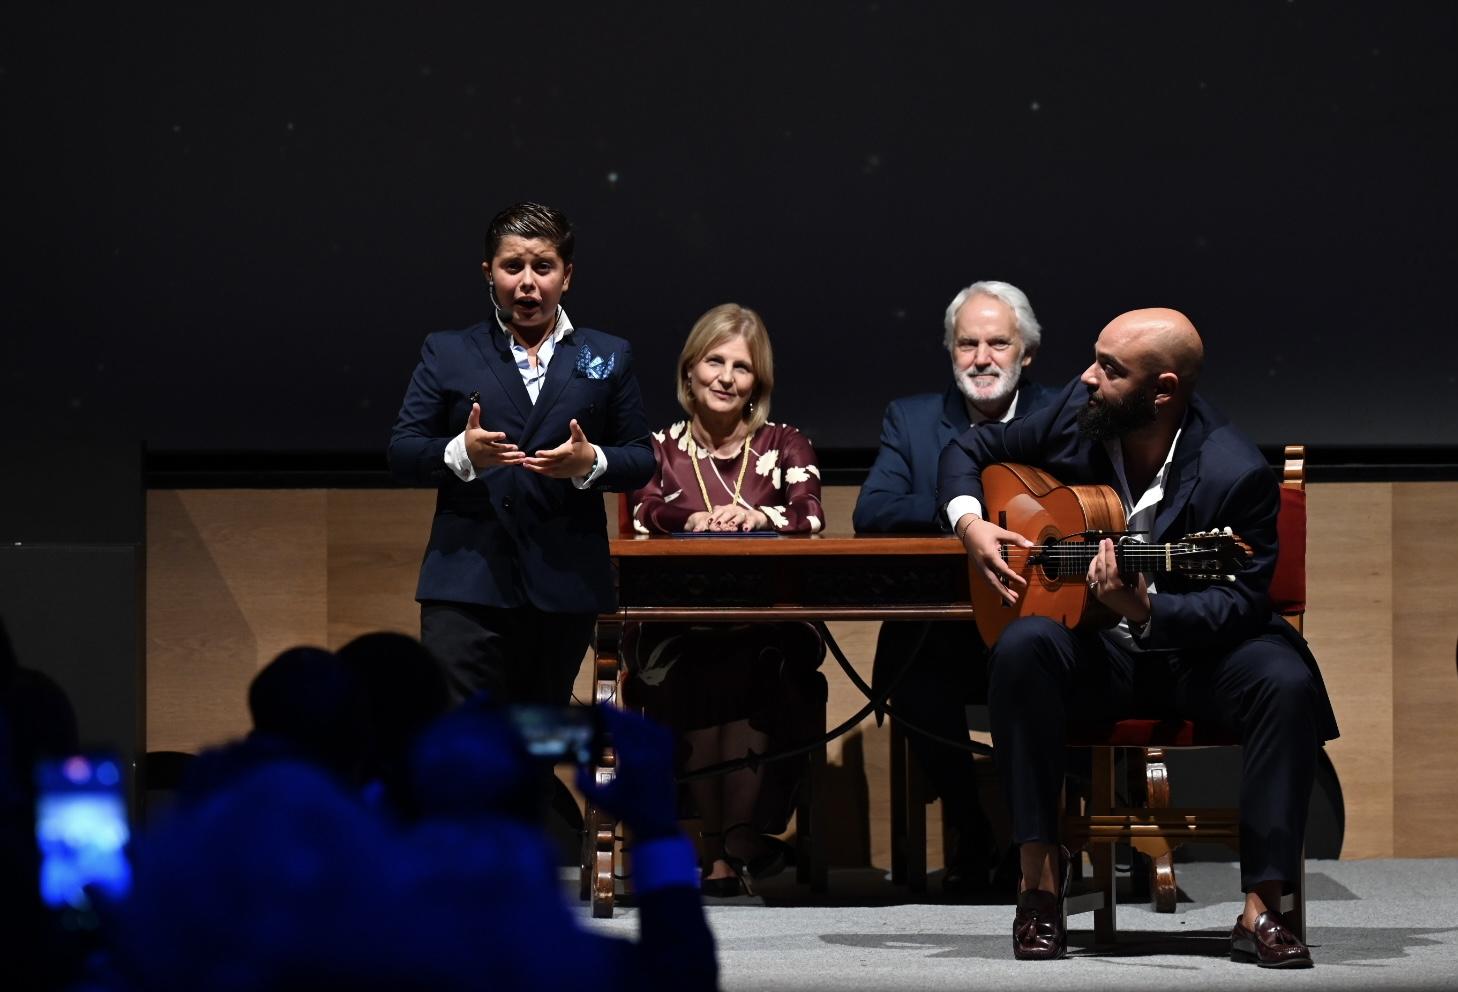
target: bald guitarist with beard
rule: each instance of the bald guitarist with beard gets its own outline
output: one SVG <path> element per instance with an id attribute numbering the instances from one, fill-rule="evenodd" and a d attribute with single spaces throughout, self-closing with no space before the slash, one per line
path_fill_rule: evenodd
<path id="1" fill-rule="evenodd" d="M 1071 720 L 1177 716 L 1221 723 L 1242 740 L 1240 843 L 1244 907 L 1232 933 L 1232 956 L 1268 967 L 1310 967 L 1310 953 L 1278 915 L 1280 896 L 1298 876 L 1318 748 L 1339 733 L 1316 662 L 1300 636 L 1271 611 L 1267 590 L 1274 570 L 1279 496 L 1276 479 L 1258 449 L 1193 390 L 1203 362 L 1203 342 L 1188 318 L 1173 309 L 1142 309 L 1123 314 L 1105 326 L 1096 343 L 1094 362 L 1051 405 L 1015 422 L 975 425 L 944 449 L 939 466 L 938 502 L 981 575 L 1012 604 L 1026 591 L 1026 581 L 1003 560 L 1003 546 L 1033 547 L 1031 541 L 984 518 L 980 474 L 985 466 L 1009 461 L 1043 469 L 1064 485 L 1103 484 L 1120 496 L 1129 530 L 1152 542 L 1176 541 L 1185 534 L 1229 526 L 1252 547 L 1251 562 L 1231 583 L 1207 585 L 1178 575 L 1123 580 L 1112 541 L 1103 539 L 1085 575 L 1091 594 L 1121 619 L 1111 630 L 1073 631 L 1050 619 L 1023 616 L 1008 625 L 990 653 L 989 702 L 998 773 L 1007 797 L 1022 870 L 1014 928 L 1014 955 L 1020 959 L 1054 959 L 1067 953 L 1062 901 L 1066 872 L 1058 844 L 1058 795 L 1063 781 L 1065 725 Z"/>

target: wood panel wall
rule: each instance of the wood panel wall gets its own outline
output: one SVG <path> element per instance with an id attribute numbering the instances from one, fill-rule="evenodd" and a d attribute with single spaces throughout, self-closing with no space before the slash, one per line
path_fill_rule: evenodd
<path id="1" fill-rule="evenodd" d="M 433 493 L 409 490 L 197 490 L 151 492 L 148 501 L 148 748 L 192 751 L 236 736 L 247 730 L 246 688 L 256 671 L 282 650 L 303 642 L 337 647 L 362 632 L 383 629 L 419 632 L 413 587 L 430 520 Z M 1309 587 L 1311 605 L 1305 629 L 1322 666 L 1344 735 L 1328 748 L 1344 789 L 1348 823 L 1343 857 L 1458 856 L 1458 834 L 1448 826 L 1458 807 L 1458 732 L 1458 483 L 1313 485 L 1310 489 Z M 853 813 L 840 819 L 831 858 L 840 864 L 889 864 L 887 730 L 868 721 L 831 747 L 833 801 Z M 875 624 L 832 624 L 832 632 L 863 676 L 869 679 Z M 865 701 L 828 659 L 831 725 L 854 713 Z M 824 495 L 831 532 L 847 534 L 856 489 L 830 486 Z M 930 864 L 937 865 L 937 817 L 932 815 Z M 578 698 L 588 698 L 584 672 Z"/>

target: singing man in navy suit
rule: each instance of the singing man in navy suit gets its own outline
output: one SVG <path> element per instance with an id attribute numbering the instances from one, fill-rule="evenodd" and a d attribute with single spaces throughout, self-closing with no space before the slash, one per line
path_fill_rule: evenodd
<path id="1" fill-rule="evenodd" d="M 980 575 L 1011 603 L 1025 593 L 1028 583 L 999 554 L 1005 544 L 1031 549 L 1033 542 L 985 518 L 980 473 L 990 463 L 1017 462 L 1041 468 L 1066 485 L 1110 485 L 1123 504 L 1127 530 L 1155 543 L 1173 542 L 1190 533 L 1229 526 L 1253 549 L 1250 563 L 1229 582 L 1206 583 L 1172 573 L 1154 582 L 1120 573 L 1112 540 L 1101 541 L 1085 577 L 1091 595 L 1121 619 L 1108 630 L 1071 630 L 1050 619 L 1024 615 L 1007 626 L 990 652 L 989 702 L 998 773 L 1008 801 L 1023 874 L 1013 932 L 1017 959 L 1060 958 L 1067 950 L 1061 901 L 1067 878 L 1058 853 L 1058 796 L 1063 782 L 1065 725 L 1070 718 L 1187 717 L 1225 725 L 1241 739 L 1240 854 L 1244 908 L 1232 931 L 1232 956 L 1268 967 L 1310 967 L 1310 954 L 1279 914 L 1279 899 L 1301 873 L 1304 835 L 1319 746 L 1338 735 L 1335 720 L 1317 665 L 1300 634 L 1272 612 L 1267 590 L 1275 567 L 1279 485 L 1259 450 L 1193 390 L 1203 363 L 1203 343 L 1189 320 L 1174 309 L 1145 309 L 1122 314 L 1100 332 L 1092 365 L 1048 406 L 1018 421 L 969 429 L 944 451 L 940 463 L 938 501 Z"/>
<path id="2" fill-rule="evenodd" d="M 1008 282 L 978 281 L 958 292 L 944 312 L 944 343 L 951 357 L 953 383 L 942 393 L 926 393 L 894 400 L 885 412 L 878 455 L 858 498 L 852 519 L 857 533 L 934 533 L 948 529 L 936 506 L 937 465 L 943 448 L 972 424 L 1013 420 L 1045 405 L 1055 393 L 1026 377 L 1041 342 L 1041 329 L 1026 294 Z M 986 652 L 973 622 L 892 621 L 881 624 L 874 663 L 872 683 L 879 687 L 896 679 L 892 705 L 913 725 L 950 740 L 967 739 L 966 703 L 986 700 Z M 948 897 L 972 896 L 986 890 L 995 855 L 990 826 L 976 793 L 972 754 L 908 730 L 909 745 L 942 803 L 957 836 L 955 851 L 942 877 L 942 893 Z"/>
<path id="3" fill-rule="evenodd" d="M 616 607 L 602 492 L 631 490 L 645 483 L 655 467 L 630 346 L 624 339 L 573 325 L 559 303 L 573 276 L 574 231 L 560 210 L 523 202 L 502 210 L 489 224 L 482 267 L 492 295 L 494 317 L 462 330 L 431 334 L 426 340 L 391 436 L 388 453 L 392 473 L 401 482 L 438 487 L 436 510 L 418 584 L 422 641 L 444 664 L 457 699 L 487 688 L 501 702 L 566 703 L 599 613 Z"/>

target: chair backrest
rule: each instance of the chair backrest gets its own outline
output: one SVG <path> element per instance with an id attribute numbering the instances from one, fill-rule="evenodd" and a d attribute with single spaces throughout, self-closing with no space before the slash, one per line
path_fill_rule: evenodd
<path id="1" fill-rule="evenodd" d="M 618 537 L 632 537 L 634 533 L 632 525 L 632 519 L 631 508 L 628 494 L 620 491 L 617 495 L 618 511 Z"/>
<path id="2" fill-rule="evenodd" d="M 1287 445 L 1284 452 L 1285 456 L 1280 491 L 1281 503 L 1278 519 L 1278 555 L 1269 593 L 1273 610 L 1289 619 L 1300 630 L 1306 606 L 1306 548 L 1307 514 L 1305 483 L 1305 450 L 1303 445 Z"/>

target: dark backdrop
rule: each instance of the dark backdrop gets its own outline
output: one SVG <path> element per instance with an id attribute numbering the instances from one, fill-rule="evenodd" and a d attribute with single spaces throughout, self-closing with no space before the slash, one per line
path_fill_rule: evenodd
<path id="1" fill-rule="evenodd" d="M 5 113 L 3 390 L 7 427 L 40 438 L 54 433 L 141 434 L 155 450 L 381 451 L 424 334 L 481 320 L 488 305 L 478 270 L 484 224 L 500 205 L 531 197 L 565 208 L 580 228 L 571 317 L 633 339 L 652 421 L 673 417 L 672 368 L 682 338 L 699 312 L 730 299 L 761 310 L 777 347 L 776 417 L 802 426 L 822 448 L 873 446 L 886 401 L 947 383 L 940 314 L 952 294 L 975 278 L 1006 278 L 1027 290 L 1046 329 L 1038 377 L 1059 383 L 1083 368 L 1098 328 L 1123 309 L 1154 304 L 1186 309 L 1207 339 L 1206 391 L 1264 444 L 1458 445 L 1458 353 L 1449 287 L 1453 267 L 1457 6 L 1448 3 L 750 4 L 472 3 L 414 5 L 32 4 L 7 16 L 0 79 Z"/>

